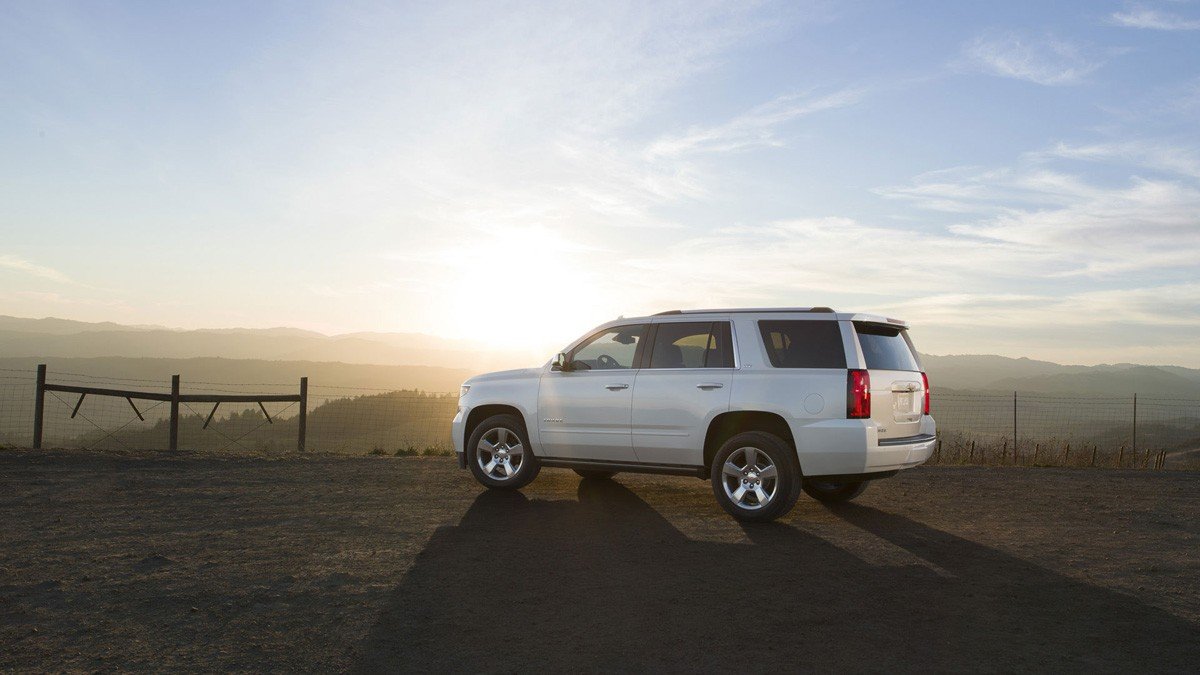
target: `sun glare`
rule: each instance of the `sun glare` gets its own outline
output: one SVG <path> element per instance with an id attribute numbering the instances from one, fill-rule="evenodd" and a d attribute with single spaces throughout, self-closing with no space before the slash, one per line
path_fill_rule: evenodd
<path id="1" fill-rule="evenodd" d="M 501 348 L 543 351 L 548 355 L 596 324 L 611 318 L 606 310 L 614 304 L 603 290 L 607 285 L 595 283 L 595 273 L 587 263 L 587 248 L 544 228 L 509 228 L 489 233 L 464 247 L 456 249 L 447 267 L 453 271 L 453 279 L 448 282 L 449 294 L 441 313 L 444 323 L 455 337 L 477 340 Z"/>

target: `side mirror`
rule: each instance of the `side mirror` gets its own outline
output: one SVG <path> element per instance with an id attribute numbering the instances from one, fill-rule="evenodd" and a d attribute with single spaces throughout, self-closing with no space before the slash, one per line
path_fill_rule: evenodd
<path id="1" fill-rule="evenodd" d="M 570 372 L 572 369 L 565 353 L 558 353 L 552 363 L 552 370 L 566 372 Z"/>

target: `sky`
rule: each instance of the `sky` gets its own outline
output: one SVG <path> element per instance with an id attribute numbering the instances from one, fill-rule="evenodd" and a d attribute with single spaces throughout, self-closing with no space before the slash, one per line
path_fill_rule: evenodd
<path id="1" fill-rule="evenodd" d="M 555 348 L 608 319 L 679 308 L 820 305 L 906 318 L 920 350 L 936 354 L 992 353 L 1085 364 L 1127 362 L 1200 366 L 1200 2 L 645 2 L 547 3 L 47 2 L 0 3 L 0 314 L 197 328 L 294 326 L 326 332 L 399 331 L 475 339 L 501 348 Z"/>

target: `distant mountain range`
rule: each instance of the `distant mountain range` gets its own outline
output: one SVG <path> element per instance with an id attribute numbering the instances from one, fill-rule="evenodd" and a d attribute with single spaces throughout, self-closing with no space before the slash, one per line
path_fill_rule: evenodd
<path id="1" fill-rule="evenodd" d="M 198 357 L 284 361 L 338 362 L 360 364 L 432 366 L 477 372 L 513 367 L 539 365 L 549 356 L 485 348 L 470 341 L 446 339 L 422 334 L 394 333 L 356 333 L 331 336 L 295 328 L 178 330 L 157 326 L 128 326 L 111 323 L 89 323 L 52 318 L 34 319 L 0 316 L 0 357 L 53 357 L 76 358 L 113 357 L 184 359 Z"/>
<path id="2" fill-rule="evenodd" d="M 1131 396 L 1136 393 L 1147 396 L 1200 399 L 1200 370 L 1173 366 L 1149 366 L 1125 363 L 1090 366 L 1065 365 L 1044 361 L 988 355 L 953 355 L 949 356 L 921 355 L 935 391 L 939 388 L 962 390 L 1009 391 L 1063 395 L 1108 396 Z"/>
<path id="3" fill-rule="evenodd" d="M 329 386 L 416 388 L 432 391 L 454 391 L 462 380 L 476 372 L 541 364 L 547 356 L 492 350 L 466 340 L 450 340 L 422 334 L 358 333 L 331 336 L 295 328 L 178 330 L 157 326 L 130 326 L 111 323 L 89 323 L 52 318 L 34 319 L 0 316 L 0 367 L 26 369 L 42 360 L 54 370 L 99 376 L 161 379 L 178 372 L 188 381 L 245 382 L 289 382 L 304 374 Z M 934 389 L 1043 393 L 1061 395 L 1145 396 L 1200 399 L 1200 370 L 1174 366 L 1149 366 L 1127 363 L 1091 366 L 1063 365 L 1046 361 L 987 355 L 922 355 Z"/>

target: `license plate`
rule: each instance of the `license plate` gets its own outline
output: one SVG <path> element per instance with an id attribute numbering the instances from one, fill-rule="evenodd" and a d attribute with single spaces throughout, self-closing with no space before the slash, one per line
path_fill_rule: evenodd
<path id="1" fill-rule="evenodd" d="M 914 394 L 911 392 L 899 392 L 894 394 L 894 410 L 898 412 L 911 412 L 913 409 Z"/>

